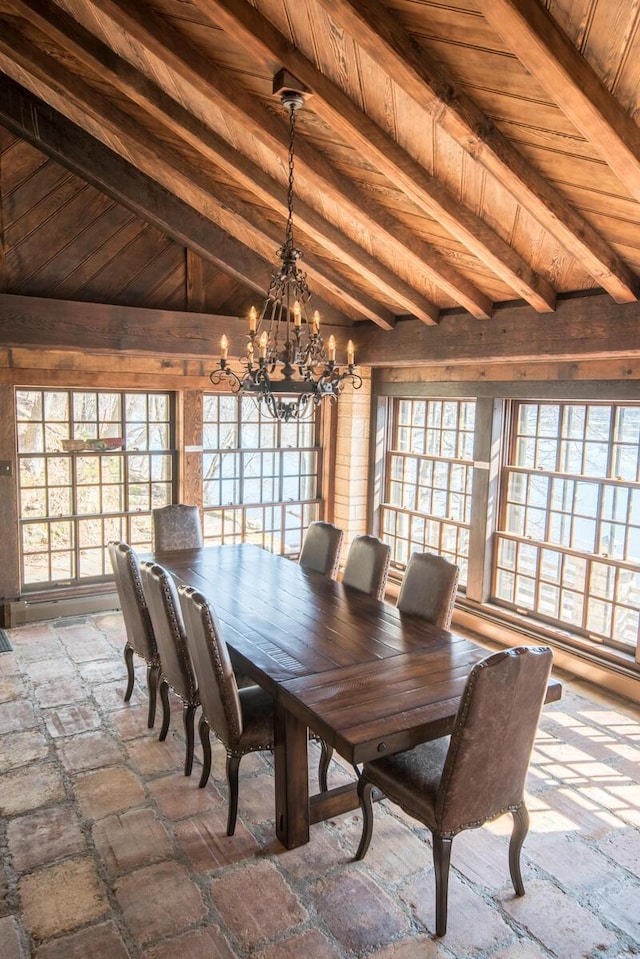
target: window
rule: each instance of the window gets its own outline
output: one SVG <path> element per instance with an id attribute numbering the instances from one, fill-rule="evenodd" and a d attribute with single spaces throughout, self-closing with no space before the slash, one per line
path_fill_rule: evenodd
<path id="1" fill-rule="evenodd" d="M 301 422 L 281 423 L 273 420 L 249 397 L 207 394 L 204 398 L 203 427 L 204 446 L 203 469 L 204 534 L 206 544 L 253 542 L 274 552 L 289 555 L 297 554 L 301 547 L 303 532 L 319 515 L 318 483 L 319 449 L 316 438 L 315 417 Z"/>
<path id="2" fill-rule="evenodd" d="M 140 549 L 151 549 L 151 509 L 172 503 L 174 490 L 173 411 L 169 393 L 100 392 L 87 390 L 16 390 L 22 573 L 22 586 L 31 587 L 63 582 L 71 584 L 112 573 L 105 546 L 112 539 L 123 539 Z M 103 450 L 110 438 L 114 449 Z"/>
<path id="3" fill-rule="evenodd" d="M 501 528 L 497 536 L 494 599 L 597 641 L 632 650 L 638 643 L 640 619 L 640 406 L 593 403 L 519 403 L 514 404 L 512 436 L 506 461 Z"/>
<path id="4" fill-rule="evenodd" d="M 384 501 L 381 507 L 381 536 L 392 548 L 392 563 L 404 568 L 412 552 L 429 550 L 440 554 L 459 565 L 461 586 L 466 583 L 468 557 L 475 418 L 475 402 L 467 400 L 413 399 L 394 399 L 391 404 L 391 417 L 384 486 Z"/>

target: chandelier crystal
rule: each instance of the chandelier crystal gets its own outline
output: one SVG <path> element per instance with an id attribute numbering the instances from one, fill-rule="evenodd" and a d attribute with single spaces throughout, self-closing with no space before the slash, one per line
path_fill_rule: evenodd
<path id="1" fill-rule="evenodd" d="M 362 379 L 355 371 L 353 341 L 348 342 L 346 369 L 342 370 L 336 365 L 336 345 L 334 335 L 329 336 L 326 347 L 320 332 L 320 318 L 318 312 L 311 309 L 311 297 L 305 272 L 297 265 L 303 254 L 294 244 L 293 226 L 294 149 L 296 111 L 304 105 L 304 95 L 294 90 L 283 90 L 280 101 L 290 114 L 288 169 L 288 213 L 284 243 L 277 253 L 282 263 L 273 274 L 264 304 L 259 315 L 254 307 L 250 310 L 246 354 L 241 360 L 244 372 L 238 377 L 228 364 L 228 337 L 222 335 L 219 367 L 210 374 L 210 381 L 217 386 L 225 382 L 234 391 L 253 396 L 274 419 L 285 421 L 300 419 L 307 415 L 326 397 L 336 402 L 347 381 L 357 390 L 362 384 Z"/>

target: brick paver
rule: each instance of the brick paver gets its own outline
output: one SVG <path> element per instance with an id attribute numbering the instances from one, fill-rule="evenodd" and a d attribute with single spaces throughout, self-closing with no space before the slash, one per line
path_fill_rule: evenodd
<path id="1" fill-rule="evenodd" d="M 17 885 L 25 928 L 37 940 L 42 940 L 83 925 L 107 913 L 110 907 L 107 899 L 106 890 L 97 873 L 94 863 L 86 859 L 71 860 L 39 870 L 21 879 Z"/>
<path id="2" fill-rule="evenodd" d="M 528 784 L 531 828 L 521 855 L 526 894 L 521 900 L 514 895 L 507 866 L 511 816 L 457 836 L 453 843 L 447 937 L 434 937 L 435 895 L 429 831 L 390 803 L 377 803 L 372 843 L 364 862 L 351 861 L 362 829 L 358 811 L 312 826 L 310 844 L 285 851 L 274 836 L 273 759 L 269 753 L 246 756 L 241 763 L 239 815 L 235 836 L 226 837 L 227 797 L 224 748 L 213 738 L 212 778 L 204 791 L 197 788 L 202 756 L 197 740 L 193 775 L 183 777 L 184 741 L 179 702 L 173 697 L 169 740 L 159 744 L 160 703 L 154 731 L 147 728 L 146 667 L 136 659 L 136 685 L 131 702 L 125 705 L 124 628 L 118 612 L 10 629 L 14 652 L 0 655 L 0 844 L 0 956 L 4 959 L 272 959 L 590 959 L 632 959 L 640 954 L 640 710 L 583 684 L 565 683 L 563 700 L 544 710 Z M 352 767 L 339 760 L 330 769 L 331 786 L 354 780 Z M 315 789 L 318 750 L 310 744 L 310 783 Z"/>

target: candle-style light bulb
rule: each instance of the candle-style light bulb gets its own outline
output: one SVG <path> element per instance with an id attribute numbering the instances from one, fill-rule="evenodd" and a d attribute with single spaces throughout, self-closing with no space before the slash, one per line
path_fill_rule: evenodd
<path id="1" fill-rule="evenodd" d="M 336 345 L 335 336 L 331 335 L 328 341 L 328 358 L 329 362 L 335 361 L 336 349 Z"/>
<path id="2" fill-rule="evenodd" d="M 313 314 L 312 323 L 312 334 L 319 334 L 320 317 L 319 313 L 316 309 Z"/>
<path id="3" fill-rule="evenodd" d="M 255 333 L 257 324 L 257 313 L 255 307 L 251 307 L 249 314 L 249 333 Z"/>
<path id="4" fill-rule="evenodd" d="M 226 362 L 228 354 L 228 339 L 225 333 L 221 336 L 220 347 L 220 359 Z"/>
<path id="5" fill-rule="evenodd" d="M 262 359 L 266 358 L 267 344 L 267 334 L 264 330 L 260 337 L 259 342 L 259 358 Z"/>
<path id="6" fill-rule="evenodd" d="M 300 328 L 301 324 L 301 312 L 300 303 L 296 300 L 294 303 L 293 311 L 294 319 L 294 328 Z"/>
<path id="7" fill-rule="evenodd" d="M 349 340 L 347 347 L 347 363 L 350 367 L 354 365 L 354 359 L 355 353 L 354 348 L 354 344 L 352 340 Z"/>

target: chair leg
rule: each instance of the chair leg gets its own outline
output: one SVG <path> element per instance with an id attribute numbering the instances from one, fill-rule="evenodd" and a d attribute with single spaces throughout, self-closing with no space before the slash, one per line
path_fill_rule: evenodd
<path id="1" fill-rule="evenodd" d="M 318 776 L 319 788 L 321 792 L 326 792 L 328 789 L 328 783 L 327 778 L 329 765 L 333 754 L 333 747 L 328 744 L 325 740 L 320 740 L 321 750 L 321 754 L 318 769 Z"/>
<path id="2" fill-rule="evenodd" d="M 165 741 L 168 733 L 170 722 L 170 716 L 169 687 L 167 682 L 163 678 L 160 683 L 160 690 L 159 688 L 163 716 L 161 729 L 159 737 L 159 741 Z"/>
<path id="3" fill-rule="evenodd" d="M 127 672 L 127 685 L 124 697 L 124 702 L 129 702 L 132 694 L 135 680 L 135 675 L 133 661 L 134 650 L 127 642 L 124 647 L 123 654 Z"/>
<path id="4" fill-rule="evenodd" d="M 523 802 L 518 808 L 512 811 L 514 824 L 509 847 L 509 866 L 512 882 L 517 896 L 523 896 L 525 891 L 521 873 L 520 860 L 520 854 L 523 843 L 529 829 L 529 816 L 527 808 Z"/>
<path id="5" fill-rule="evenodd" d="M 148 712 L 148 728 L 153 728 L 155 722 L 157 694 L 161 668 L 160 665 L 152 665 L 148 664 L 147 669 L 147 681 L 149 701 Z"/>
<path id="6" fill-rule="evenodd" d="M 238 775 L 241 756 L 231 754 L 227 753 L 226 771 L 229 790 L 229 808 L 227 830 L 227 835 L 231 837 L 234 833 L 236 824 L 238 803 Z"/>
<path id="7" fill-rule="evenodd" d="M 211 767 L 211 749 L 209 733 L 209 725 L 204 715 L 201 715 L 199 723 L 199 732 L 203 753 L 203 767 L 199 784 L 199 788 L 204 788 L 209 778 Z"/>
<path id="8" fill-rule="evenodd" d="M 452 839 L 432 835 L 436 893 L 436 934 L 440 937 L 445 935 L 447 926 L 448 894 L 448 884 Z"/>
<path id="9" fill-rule="evenodd" d="M 363 829 L 359 845 L 355 855 L 355 860 L 360 860 L 364 858 L 369 847 L 372 835 L 373 823 L 373 816 L 372 795 L 374 786 L 362 776 L 359 777 L 357 787 L 361 810 L 363 818 Z"/>
<path id="10" fill-rule="evenodd" d="M 186 751 L 184 772 L 185 776 L 190 776 L 192 771 L 194 748 L 194 729 L 195 715 L 197 707 L 195 704 L 183 704 L 183 721 L 186 740 Z"/>

